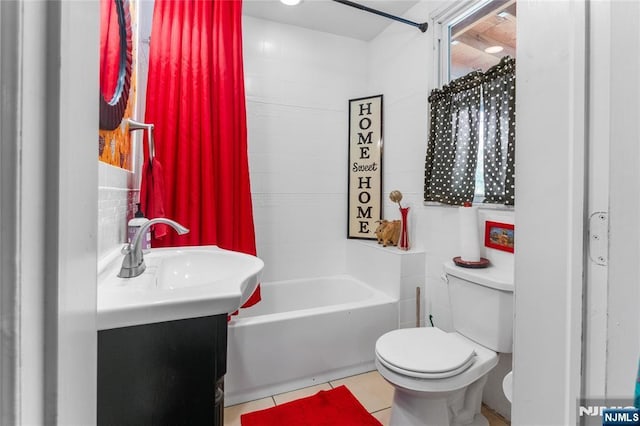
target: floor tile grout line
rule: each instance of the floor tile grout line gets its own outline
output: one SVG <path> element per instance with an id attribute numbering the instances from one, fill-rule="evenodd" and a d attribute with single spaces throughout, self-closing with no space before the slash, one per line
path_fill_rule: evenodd
<path id="1" fill-rule="evenodd" d="M 369 412 L 371 414 L 379 413 L 379 412 L 392 408 L 390 407 L 391 406 L 387 407 L 373 411 Z"/>
<path id="2" fill-rule="evenodd" d="M 336 381 L 340 381 L 354 377 L 367 375 L 376 371 L 374 370 L 366 372 L 357 374 L 334 380 Z M 333 390 L 337 386 L 332 383 L 332 380 L 327 382 L 320 383 L 316 385 L 307 386 L 309 387 L 318 386 L 328 384 Z M 275 394 L 264 398 L 271 398 L 273 402 L 276 407 L 278 405 L 274 397 L 283 394 Z M 260 399 L 255 399 L 257 400 L 248 401 L 238 404 L 233 404 L 236 405 L 244 404 L 250 402 L 257 401 Z M 298 390 L 304 389 L 306 388 L 302 388 L 294 390 L 289 392 L 294 392 Z M 375 412 L 386 409 L 387 408 L 381 409 Z M 225 408 L 230 408 L 234 406 L 225 407 Z M 342 385 L 337 385 L 338 387 Z M 289 393 L 288 391 L 284 393 Z M 389 408 L 391 407 L 386 407 Z"/>
<path id="3" fill-rule="evenodd" d="M 331 384 L 330 382 L 322 382 L 324 383 L 320 383 L 313 385 L 297 389 L 287 392 L 271 395 L 270 398 L 272 399 L 276 406 L 279 405 L 275 399 L 275 396 L 283 395 L 286 394 L 299 391 L 305 389 L 319 386 L 328 385 L 332 389 L 334 388 Z M 313 395 L 309 395 L 307 396 L 311 396 Z M 303 398 L 305 397 L 300 397 Z M 290 402 L 292 401 L 287 401 Z"/>

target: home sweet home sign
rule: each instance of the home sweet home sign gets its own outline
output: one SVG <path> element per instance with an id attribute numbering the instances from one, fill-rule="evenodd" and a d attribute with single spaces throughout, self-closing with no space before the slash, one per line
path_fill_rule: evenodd
<path id="1" fill-rule="evenodd" d="M 382 218 L 382 206 L 381 202 L 382 192 L 382 117 L 383 95 L 349 100 L 349 120 L 348 221 L 347 238 L 375 239 L 376 222 Z"/>

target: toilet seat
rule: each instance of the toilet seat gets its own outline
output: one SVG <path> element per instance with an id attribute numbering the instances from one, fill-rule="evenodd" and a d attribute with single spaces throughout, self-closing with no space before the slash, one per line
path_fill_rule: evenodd
<path id="1" fill-rule="evenodd" d="M 476 354 L 474 346 L 435 327 L 399 329 L 387 333 L 378 339 L 375 351 L 379 362 L 387 368 L 399 374 L 420 379 L 441 379 L 456 376 L 469 368 L 475 362 Z"/>

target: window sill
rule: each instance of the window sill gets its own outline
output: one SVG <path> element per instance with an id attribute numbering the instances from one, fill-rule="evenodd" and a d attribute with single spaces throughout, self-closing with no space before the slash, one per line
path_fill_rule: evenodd
<path id="1" fill-rule="evenodd" d="M 473 206 L 475 206 L 479 209 L 487 210 L 510 211 L 514 211 L 514 206 L 510 206 L 494 204 L 477 203 L 473 203 Z M 429 201 L 424 201 L 423 204 L 426 207 L 434 207 L 453 208 L 457 208 L 460 206 L 454 206 L 437 202 Z"/>

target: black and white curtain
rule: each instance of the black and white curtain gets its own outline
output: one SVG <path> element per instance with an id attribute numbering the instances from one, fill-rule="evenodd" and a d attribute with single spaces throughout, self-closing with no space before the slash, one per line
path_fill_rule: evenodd
<path id="1" fill-rule="evenodd" d="M 431 124 L 425 164 L 425 201 L 434 201 L 452 205 L 462 205 L 467 202 L 472 202 L 476 191 L 476 171 L 479 146 L 483 145 L 484 202 L 508 205 L 515 205 L 515 163 L 515 60 L 506 56 L 498 64 L 485 72 L 475 71 L 450 83 L 441 89 L 434 89 L 429 97 Z"/>

